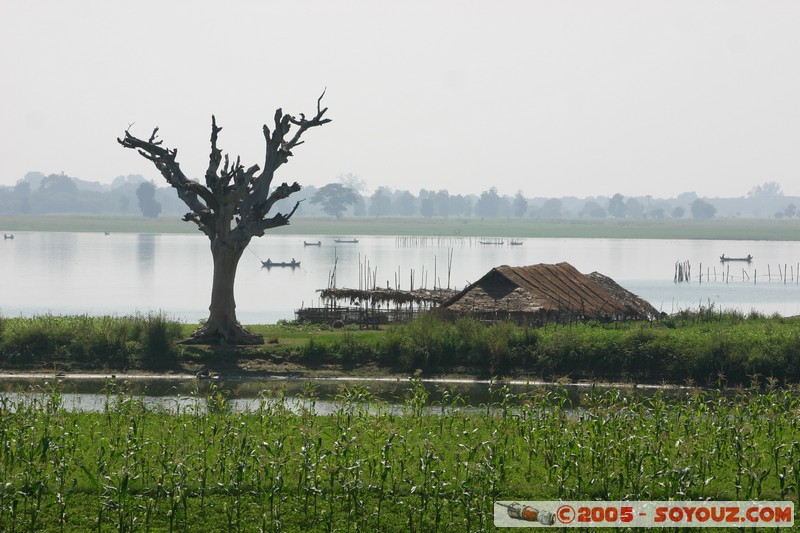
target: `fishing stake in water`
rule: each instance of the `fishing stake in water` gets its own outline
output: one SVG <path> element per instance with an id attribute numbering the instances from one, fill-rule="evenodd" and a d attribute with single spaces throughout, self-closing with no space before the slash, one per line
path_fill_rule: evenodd
<path id="1" fill-rule="evenodd" d="M 509 504 L 507 504 L 496 502 L 499 506 L 506 508 L 510 518 L 533 522 L 538 522 L 544 525 L 553 525 L 555 522 L 555 514 L 548 511 L 540 511 L 530 506 L 524 506 L 516 502 Z"/>

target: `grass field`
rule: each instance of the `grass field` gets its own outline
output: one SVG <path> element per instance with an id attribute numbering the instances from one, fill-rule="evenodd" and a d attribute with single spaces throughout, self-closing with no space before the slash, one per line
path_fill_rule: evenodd
<path id="1" fill-rule="evenodd" d="M 533 238 L 537 237 L 574 238 L 724 239 L 729 240 L 800 240 L 800 219 L 720 219 L 705 221 L 689 219 L 646 220 L 586 219 L 567 220 L 448 218 L 380 218 L 366 217 L 337 219 L 329 218 L 307 218 L 295 217 L 289 226 L 274 229 L 269 235 L 392 235 Z M 149 233 L 192 233 L 200 235 L 193 223 L 182 222 L 178 216 L 149 219 L 141 217 L 75 215 L 46 215 L 42 216 L 0 216 L 0 232 L 23 231 L 116 232 Z"/>
<path id="2" fill-rule="evenodd" d="M 582 380 L 647 383 L 750 385 L 757 382 L 800 384 L 800 318 L 769 317 L 717 311 L 712 308 L 682 312 L 655 322 L 553 324 L 540 328 L 522 328 L 506 322 L 486 326 L 466 317 L 450 323 L 426 314 L 410 323 L 385 327 L 381 330 L 333 329 L 327 326 L 286 323 L 250 326 L 265 337 L 265 345 L 244 347 L 184 346 L 176 342 L 187 337 L 195 326 L 174 321 L 160 315 L 124 317 L 42 316 L 27 318 L 0 318 L 0 369 L 17 371 L 94 372 L 163 372 L 169 370 L 192 374 L 205 367 L 227 376 L 257 378 L 272 374 L 407 375 L 422 371 L 425 375 L 500 376 L 541 380 Z"/>
<path id="3" fill-rule="evenodd" d="M 587 390 L 574 405 L 565 390 L 534 389 L 518 395 L 501 386 L 493 386 L 490 403 L 477 410 L 464 410 L 459 397 L 445 394 L 443 402 L 431 405 L 422 384 L 412 381 L 399 413 L 360 388 L 342 389 L 333 414 L 319 417 L 314 410 L 314 389 L 307 391 L 305 404 L 297 405 L 282 397 L 266 398 L 250 412 L 230 411 L 223 390 L 215 390 L 182 408 L 150 408 L 145 400 L 107 384 L 105 407 L 98 414 L 65 411 L 57 389 L 43 390 L 41 396 L 0 397 L 0 530 L 62 532 L 109 531 L 170 531 L 403 532 L 407 531 L 460 532 L 493 530 L 493 502 L 500 500 L 759 500 L 800 501 L 800 403 L 796 390 L 695 392 L 669 400 L 664 395 L 644 396 L 631 389 Z"/>

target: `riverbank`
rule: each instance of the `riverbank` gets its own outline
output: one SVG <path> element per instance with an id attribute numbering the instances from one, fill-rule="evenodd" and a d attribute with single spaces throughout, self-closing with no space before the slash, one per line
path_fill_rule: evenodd
<path id="1" fill-rule="evenodd" d="M 306 218 L 294 217 L 289 225 L 271 231 L 267 235 L 348 236 L 387 235 L 433 237 L 576 238 L 686 239 L 741 240 L 771 240 L 776 241 L 797 240 L 800 233 L 800 219 L 714 219 L 710 220 L 676 219 L 654 220 L 598 219 L 547 220 L 510 218 L 502 219 L 394 217 Z M 67 215 L 11 216 L 0 216 L 0 230 L 7 233 L 25 231 L 52 232 L 165 233 L 184 233 L 201 235 L 194 224 L 183 222 L 179 216 L 150 219 L 142 217 L 121 216 Z"/>
<path id="2" fill-rule="evenodd" d="M 182 324 L 160 315 L 129 317 L 66 317 L 0 318 L 0 371 L 44 373 L 54 375 L 73 373 L 137 373 L 249 379 L 334 376 L 406 378 L 409 374 L 427 378 L 484 379 L 495 377 L 512 380 L 573 383 L 578 381 L 712 386 L 800 383 L 800 318 L 769 317 L 717 311 L 712 308 L 684 312 L 653 322 L 555 324 L 540 328 L 525 328 L 506 323 L 486 325 L 467 318 L 448 323 L 426 315 L 410 323 L 371 330 L 285 323 L 249 327 L 265 337 L 264 346 L 225 347 L 179 345 L 195 326 Z"/>

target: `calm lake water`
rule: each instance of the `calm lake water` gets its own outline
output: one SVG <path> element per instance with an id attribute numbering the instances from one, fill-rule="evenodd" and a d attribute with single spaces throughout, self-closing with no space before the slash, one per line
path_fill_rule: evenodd
<path id="1" fill-rule="evenodd" d="M 494 266 L 569 262 L 582 272 L 599 271 L 668 313 L 711 303 L 719 308 L 787 315 L 800 315 L 800 286 L 796 276 L 800 261 L 800 242 L 615 239 L 522 239 L 522 246 L 480 245 L 478 239 L 434 238 L 359 237 L 359 244 L 336 244 L 332 237 L 274 235 L 254 240 L 240 262 L 237 277 L 237 313 L 243 323 L 273 323 L 281 319 L 293 319 L 295 308 L 320 305 L 317 290 L 327 287 L 335 266 L 336 286 L 358 288 L 367 266 L 379 285 L 408 289 L 413 269 L 415 287 L 448 286 L 448 258 L 450 254 L 449 287 L 458 289 L 479 278 Z M 46 313 L 104 315 L 161 312 L 194 324 L 207 316 L 212 269 L 208 240 L 202 235 L 182 235 L 15 232 L 15 239 L 0 241 L 0 312 L 5 316 L 27 316 Z M 674 284 L 675 262 L 691 262 L 693 282 Z M 300 260 L 300 268 L 262 268 L 261 259 L 279 261 Z M 754 256 L 752 263 L 719 263 L 719 255 Z M 782 282 L 777 269 L 787 269 L 787 283 Z M 304 246 L 304 241 L 321 241 L 321 246 Z M 703 283 L 696 282 L 702 265 Z M 722 281 L 725 272 L 730 274 L 729 282 Z"/>

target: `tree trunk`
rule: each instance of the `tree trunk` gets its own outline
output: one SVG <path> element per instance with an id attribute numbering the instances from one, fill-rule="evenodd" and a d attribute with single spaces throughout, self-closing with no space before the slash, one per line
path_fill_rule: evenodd
<path id="1" fill-rule="evenodd" d="M 187 344 L 215 344 L 244 345 L 263 344 L 263 336 L 251 333 L 239 324 L 235 311 L 236 307 L 234 293 L 235 276 L 239 261 L 246 246 L 239 245 L 224 241 L 229 239 L 215 238 L 211 245 L 214 266 L 211 300 L 209 308 L 210 315 L 204 325 L 199 328 L 187 339 L 182 343 Z"/>

